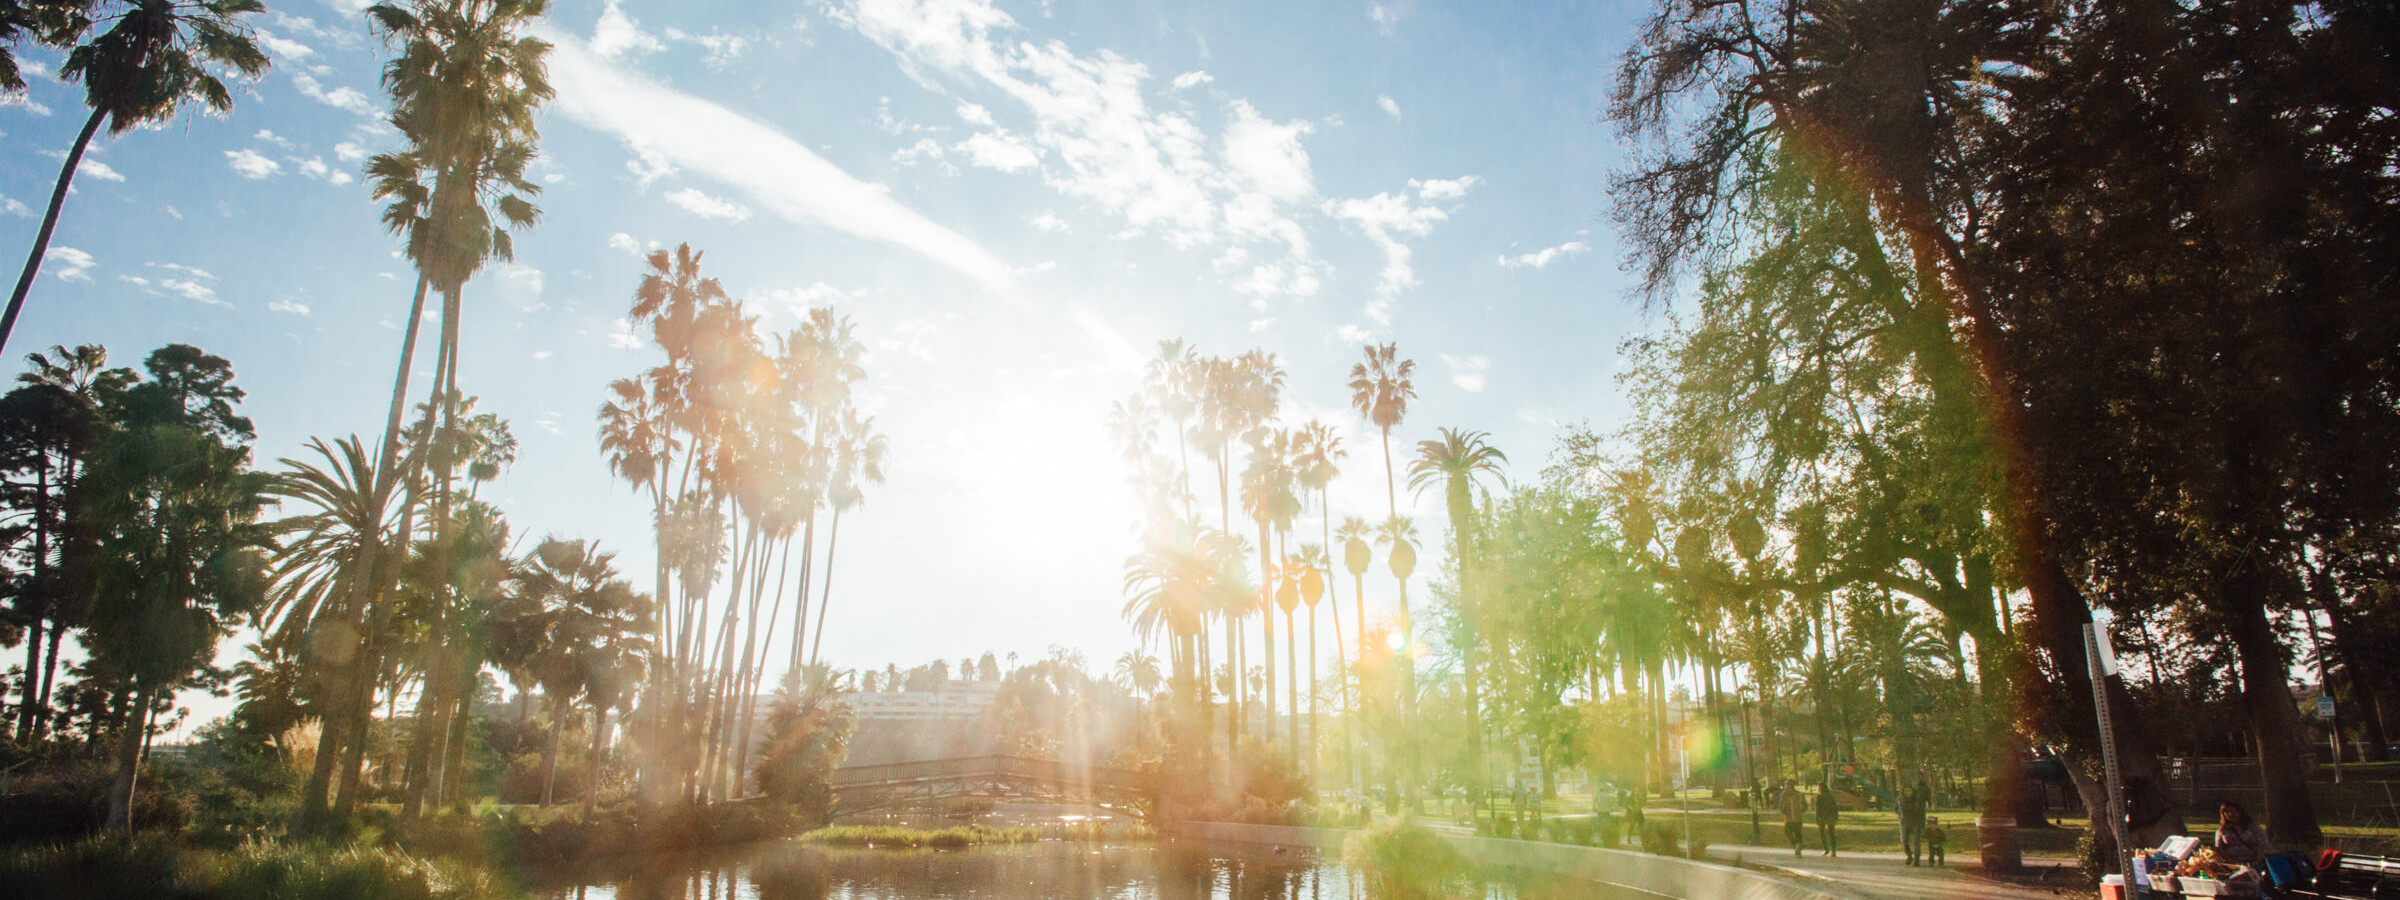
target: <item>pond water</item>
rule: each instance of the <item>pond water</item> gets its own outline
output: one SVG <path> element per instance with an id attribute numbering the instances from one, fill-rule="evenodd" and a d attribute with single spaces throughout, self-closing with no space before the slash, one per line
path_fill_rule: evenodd
<path id="1" fill-rule="evenodd" d="M 1308 853 L 1169 842 L 1103 845 L 1055 842 L 948 850 L 879 850 L 822 848 L 777 841 L 714 856 L 650 862 L 634 871 L 562 873 L 536 895 L 548 900 L 988 900 L 1371 900 L 1358 877 L 1334 859 Z M 1652 896 L 1622 888 L 1545 875 L 1497 872 L 1464 886 L 1452 896 L 1469 900 L 1635 900 Z"/>

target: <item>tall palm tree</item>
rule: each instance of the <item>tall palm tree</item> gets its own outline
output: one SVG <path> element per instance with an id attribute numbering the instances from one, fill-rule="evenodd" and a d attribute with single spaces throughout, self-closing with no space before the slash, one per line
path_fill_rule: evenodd
<path id="1" fill-rule="evenodd" d="M 1507 460 L 1503 453 L 1486 442 L 1488 434 L 1444 427 L 1439 430 L 1440 439 L 1419 442 L 1417 457 L 1410 466 L 1412 492 L 1419 496 L 1427 489 L 1438 486 L 1443 489 L 1450 522 L 1452 542 L 1451 554 L 1458 581 L 1459 606 L 1465 633 L 1464 671 L 1471 728 L 1469 759 L 1482 760 L 1481 677 L 1475 594 L 1470 590 L 1468 555 L 1474 512 L 1473 494 L 1478 476 L 1489 474 L 1506 482 L 1499 466 Z M 1480 761 L 1468 777 L 1476 780 L 1482 769 Z"/>
<path id="2" fill-rule="evenodd" d="M 1159 354 L 1147 364 L 1146 375 L 1153 408 L 1172 423 L 1178 443 L 1179 478 L 1176 491 L 1183 501 L 1185 516 L 1191 514 L 1190 472 L 1188 454 L 1189 423 L 1197 411 L 1202 364 L 1195 349 L 1181 339 L 1159 341 Z"/>
<path id="3" fill-rule="evenodd" d="M 4 349 L 48 248 L 74 176 L 92 139 L 105 119 L 112 136 L 121 136 L 140 126 L 169 119 L 188 103 L 197 102 L 219 113 L 232 109 L 232 94 L 217 74 L 228 69 L 253 78 L 270 64 L 240 17 L 265 10 L 260 0 L 132 0 L 95 38 L 70 50 L 58 74 L 64 80 L 82 82 L 91 112 L 67 153 L 31 251 L 0 321 L 0 349 Z M 83 32 L 81 12 L 60 10 L 70 4 L 42 4 L 52 8 L 38 11 L 48 22 L 47 37 L 58 38 Z M 4 78 L 20 83 L 12 56 L 8 60 Z"/>
<path id="4" fill-rule="evenodd" d="M 846 410 L 844 421 L 836 428 L 834 482 L 829 493 L 833 514 L 830 524 L 824 576 L 817 610 L 818 618 L 810 653 L 812 666 L 818 662 L 824 631 L 824 617 L 832 583 L 832 566 L 842 511 L 863 503 L 865 484 L 883 484 L 889 448 L 887 436 L 873 430 L 873 417 L 859 417 L 853 409 Z"/>
<path id="5" fill-rule="evenodd" d="M 1319 733 L 1319 683 L 1316 669 L 1318 657 L 1314 640 L 1318 631 L 1315 614 L 1318 604 L 1326 595 L 1328 580 L 1328 560 L 1323 544 L 1303 544 L 1294 563 L 1300 572 L 1297 582 L 1301 600 L 1308 607 L 1308 684 L 1310 752 L 1302 758 L 1314 761 L 1317 757 L 1315 750 Z M 1336 637 L 1337 663 L 1346 669 L 1346 661 L 1339 646 L 1338 599 L 1333 606 L 1336 616 L 1334 627 Z"/>
<path id="6" fill-rule="evenodd" d="M 1112 669 L 1112 677 L 1119 684 L 1135 695 L 1146 698 L 1152 695 L 1161 684 L 1162 675 L 1157 658 L 1137 647 L 1120 656 Z"/>
<path id="7" fill-rule="evenodd" d="M 596 543 L 548 538 L 534 548 L 515 566 L 513 591 L 527 601 L 524 614 L 535 619 L 535 630 L 541 634 L 528 665 L 553 710 L 544 754 L 542 806 L 554 802 L 556 756 L 565 719 L 574 699 L 618 684 L 625 668 L 633 665 L 647 646 L 642 630 L 649 602 L 616 573 L 613 553 L 601 551 Z M 607 704 L 596 702 L 592 741 L 599 743 Z"/>
<path id="8" fill-rule="evenodd" d="M 1383 455 L 1386 463 L 1388 514 L 1397 517 L 1395 477 L 1390 448 L 1390 431 L 1403 420 L 1410 403 L 1416 396 L 1413 380 L 1414 361 L 1397 359 L 1395 343 L 1368 345 L 1364 348 L 1364 361 L 1353 365 L 1349 387 L 1352 392 L 1352 406 L 1381 430 Z"/>
<path id="9" fill-rule="evenodd" d="M 1395 514 L 1376 527 L 1378 541 L 1391 546 L 1387 559 L 1390 569 L 1398 584 L 1399 594 L 1397 630 L 1400 638 L 1399 659 L 1401 669 L 1402 717 L 1414 727 L 1417 699 L 1414 658 L 1417 651 L 1406 587 L 1415 564 L 1417 535 L 1412 520 Z M 1416 744 L 1412 741 L 1409 746 L 1410 757 L 1401 788 L 1404 794 L 1415 799 L 1418 768 L 1415 757 Z"/>
<path id="10" fill-rule="evenodd" d="M 1332 535 L 1341 542 L 1346 570 L 1354 576 L 1354 609 L 1356 620 L 1356 646 L 1360 649 L 1362 662 L 1366 655 L 1367 630 L 1363 602 L 1363 577 L 1370 567 L 1372 559 L 1372 543 L 1375 539 L 1373 528 L 1364 517 L 1349 516 Z M 1355 701 L 1352 710 L 1358 710 Z"/>

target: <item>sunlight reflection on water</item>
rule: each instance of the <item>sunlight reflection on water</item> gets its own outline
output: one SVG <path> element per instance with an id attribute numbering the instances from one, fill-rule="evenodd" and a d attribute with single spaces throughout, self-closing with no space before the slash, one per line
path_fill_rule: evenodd
<path id="1" fill-rule="evenodd" d="M 788 842 L 754 846 L 731 854 L 654 863 L 645 871 L 566 873 L 538 896 L 550 900 L 1037 900 L 1368 900 L 1353 874 L 1336 861 L 1297 851 L 1284 853 L 1161 843 L 1099 846 L 1057 842 L 944 851 L 927 850 L 889 851 L 814 848 Z M 1482 882 L 1454 895 L 1475 900 L 1549 900 L 1553 897 L 1631 898 L 1589 883 L 1549 877 Z"/>

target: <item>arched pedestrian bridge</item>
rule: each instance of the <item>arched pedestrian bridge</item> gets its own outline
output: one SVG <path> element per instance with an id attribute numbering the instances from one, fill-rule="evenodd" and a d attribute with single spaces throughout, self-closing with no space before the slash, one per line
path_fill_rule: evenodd
<path id="1" fill-rule="evenodd" d="M 1023 757 L 991 755 L 985 756 L 842 767 L 834 770 L 829 781 L 834 797 L 832 812 L 838 816 L 965 797 L 1060 803 L 1086 803 L 1119 813 L 1147 818 L 1154 809 L 1158 791 L 1157 776 L 1149 773 Z"/>

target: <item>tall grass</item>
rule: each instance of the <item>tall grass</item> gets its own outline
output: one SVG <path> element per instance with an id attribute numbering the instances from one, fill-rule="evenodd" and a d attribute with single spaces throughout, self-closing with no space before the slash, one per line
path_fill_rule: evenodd
<path id="1" fill-rule="evenodd" d="M 1405 819 L 1387 819 L 1347 838 L 1342 853 L 1344 862 L 1361 873 L 1367 882 L 1369 896 L 1391 900 L 1429 900 L 1453 895 L 1452 887 L 1460 885 L 1471 872 L 1467 860 L 1445 840 L 1420 824 Z"/>
<path id="2" fill-rule="evenodd" d="M 157 835 L 130 838 L 95 838 L 72 844 L 19 849 L 0 855 L 0 885 L 7 885 L 9 896 L 37 900 L 75 900 L 132 897 L 190 900 L 497 900 L 517 896 L 486 870 L 456 862 L 426 860 L 394 849 L 358 845 L 344 846 L 253 840 L 227 852 L 181 846 Z"/>

